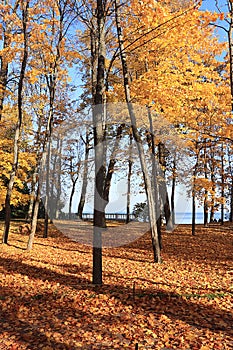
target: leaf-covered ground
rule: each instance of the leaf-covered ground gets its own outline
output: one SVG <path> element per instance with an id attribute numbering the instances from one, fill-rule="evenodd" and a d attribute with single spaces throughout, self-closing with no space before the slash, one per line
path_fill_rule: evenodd
<path id="1" fill-rule="evenodd" d="M 0 350 L 103 349 L 152 349 L 208 350 L 217 349 L 233 349 L 233 226 L 229 225 L 222 226 L 216 225 L 209 228 L 198 226 L 197 235 L 193 237 L 188 226 L 178 226 L 174 233 L 163 233 L 163 263 L 159 265 L 152 262 L 150 237 L 148 233 L 129 246 L 103 250 L 103 270 L 104 286 L 95 287 L 91 284 L 92 264 L 92 253 L 91 248 L 72 241 L 58 233 L 54 228 L 50 226 L 50 238 L 46 239 L 37 236 L 32 253 L 25 251 L 27 236 L 14 232 L 9 235 L 9 245 L 0 244 Z"/>

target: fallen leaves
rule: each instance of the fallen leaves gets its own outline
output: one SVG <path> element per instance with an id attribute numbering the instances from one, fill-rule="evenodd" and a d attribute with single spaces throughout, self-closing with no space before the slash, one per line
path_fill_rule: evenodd
<path id="1" fill-rule="evenodd" d="M 5 350 L 114 349 L 135 349 L 135 343 L 139 349 L 156 349 L 229 350 L 233 348 L 232 279 L 232 239 L 231 231 L 227 227 L 226 231 L 205 230 L 200 227 L 195 238 L 191 236 L 188 226 L 179 226 L 174 233 L 164 233 L 163 263 L 159 265 L 153 264 L 150 240 L 150 236 L 146 233 L 141 239 L 127 247 L 110 249 L 104 249 L 103 255 L 104 285 L 96 287 L 91 284 L 91 248 L 72 242 L 53 231 L 53 236 L 47 239 L 36 238 L 33 251 L 29 253 L 23 250 L 27 237 L 15 233 L 10 235 L 9 246 L 1 245 L 0 260 L 0 348 Z"/>

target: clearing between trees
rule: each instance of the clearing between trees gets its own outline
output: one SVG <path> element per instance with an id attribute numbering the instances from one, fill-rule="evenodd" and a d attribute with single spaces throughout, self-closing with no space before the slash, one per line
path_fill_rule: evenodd
<path id="1" fill-rule="evenodd" d="M 27 235 L 17 232 L 20 223 L 13 223 L 8 244 L 0 246 L 0 350 L 4 350 L 111 349 L 154 349 L 205 350 L 220 349 L 229 350 L 233 348 L 233 267 L 232 263 L 233 237 L 233 224 L 214 224 L 207 228 L 197 224 L 196 236 L 191 236 L 191 227 L 187 225 L 180 225 L 171 233 L 163 232 L 162 264 L 153 263 L 150 234 L 146 233 L 135 242 L 119 248 L 104 248 L 103 253 L 103 286 L 95 286 L 91 284 L 92 268 L 92 248 L 73 241 L 62 235 L 53 225 L 49 226 L 49 238 L 43 240 L 42 233 L 38 232 L 32 252 L 26 251 Z"/>

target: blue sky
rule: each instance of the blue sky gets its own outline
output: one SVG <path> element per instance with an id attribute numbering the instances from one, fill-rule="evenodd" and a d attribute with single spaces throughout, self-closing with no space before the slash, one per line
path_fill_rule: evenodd
<path id="1" fill-rule="evenodd" d="M 216 11 L 216 1 L 214 0 L 204 0 L 202 1 L 202 5 L 201 9 L 206 10 L 212 11 Z M 217 0 L 218 5 L 221 10 L 222 11 L 226 11 L 226 4 L 228 0 Z"/>

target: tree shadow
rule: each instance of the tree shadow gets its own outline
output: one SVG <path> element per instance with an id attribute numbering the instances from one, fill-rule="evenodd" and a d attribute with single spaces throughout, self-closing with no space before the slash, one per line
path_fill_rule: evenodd
<path id="1" fill-rule="evenodd" d="M 33 349 L 38 350 L 40 344 L 51 347 L 54 349 L 69 350 L 69 347 L 63 343 L 52 338 L 47 336 L 45 331 L 43 332 L 39 330 L 38 323 L 35 325 L 29 322 L 22 320 L 18 317 L 17 309 L 14 303 L 6 312 L 0 304 L 0 334 L 7 334 L 6 338 L 2 340 L 9 340 L 13 336 L 12 343 L 8 349 L 16 348 L 16 349 L 20 346 L 24 346 L 24 348 L 29 350 Z M 22 299 L 21 298 L 20 303 L 25 306 L 29 301 Z M 12 298 L 14 297 L 17 301 L 17 297 L 13 295 L 7 291 L 7 296 Z M 0 290 L 2 294 L 2 287 Z"/>
<path id="2" fill-rule="evenodd" d="M 0 258 L 0 264 L 8 274 L 14 273 L 27 276 L 33 279 L 51 282 L 59 284 L 61 289 L 63 285 L 70 288 L 75 292 L 86 289 L 95 295 L 105 294 L 110 298 L 116 298 L 122 305 L 131 306 L 134 310 L 135 314 L 140 314 L 147 315 L 152 312 L 155 316 L 164 315 L 175 321 L 180 320 L 191 326 L 201 330 L 210 330 L 219 333 L 223 333 L 227 336 L 233 336 L 232 323 L 233 325 L 233 315 L 231 311 L 221 309 L 216 305 L 205 305 L 198 300 L 188 299 L 180 295 L 173 292 L 168 292 L 162 288 L 156 291 L 151 288 L 146 288 L 142 290 L 137 290 L 134 292 L 132 286 L 113 284 L 108 284 L 100 286 L 95 286 L 91 285 L 89 280 L 79 276 L 83 269 L 82 265 L 77 266 L 76 274 L 67 275 L 41 267 L 37 267 L 29 265 L 20 261 L 16 261 L 10 258 Z M 97 316 L 97 321 L 100 322 L 100 318 L 103 317 L 103 322 L 107 325 L 108 320 L 106 315 Z M 26 325 L 20 323 L 18 326 L 22 329 Z M 49 304 L 45 302 L 45 309 Z M 41 311 L 43 314 L 43 307 L 41 307 Z M 70 310 L 71 314 L 74 311 Z M 113 318 L 113 315 L 108 316 Z"/>
<path id="3" fill-rule="evenodd" d="M 58 249 L 63 251 L 76 252 L 82 253 L 85 254 L 89 254 L 89 252 L 88 250 L 92 249 L 90 248 L 92 247 L 83 245 L 83 249 L 78 248 L 78 246 L 72 249 L 70 248 L 66 248 L 63 244 L 63 246 L 51 244 L 44 244 L 40 242 L 34 242 L 34 245 L 37 246 L 48 247 L 48 246 L 52 248 L 57 250 Z M 73 243 L 70 239 L 68 242 L 68 244 L 72 244 Z"/>
<path id="4" fill-rule="evenodd" d="M 27 250 L 26 247 L 21 247 L 21 246 L 10 243 L 8 243 L 6 244 L 10 247 L 13 247 L 20 250 L 25 251 Z"/>

